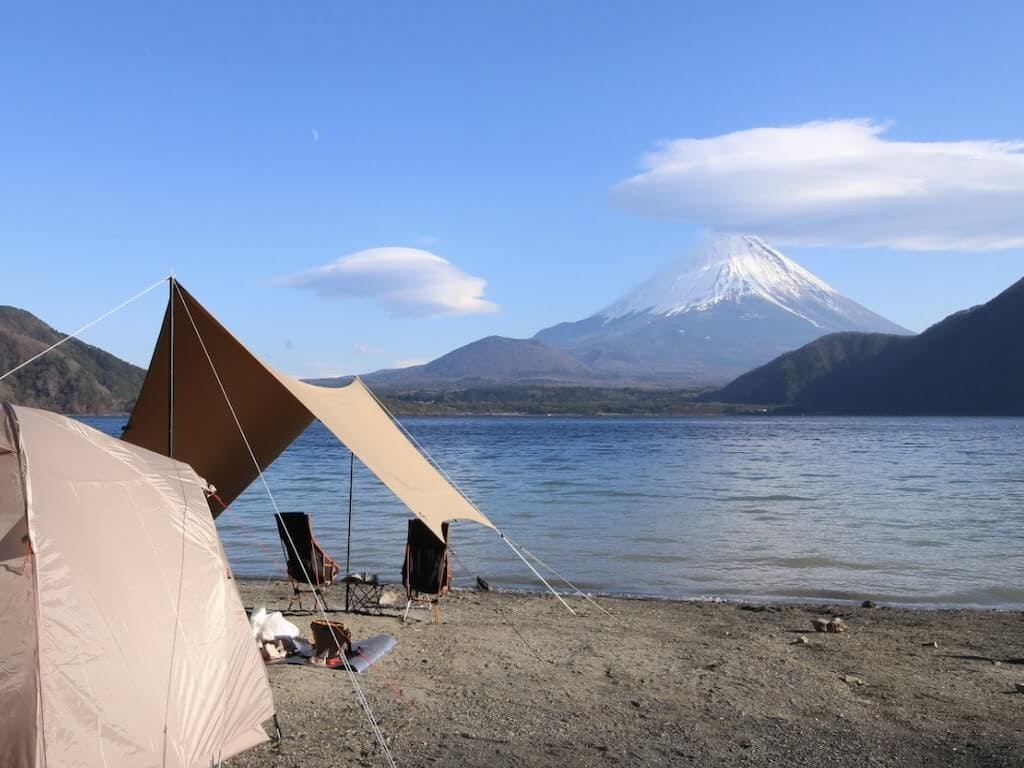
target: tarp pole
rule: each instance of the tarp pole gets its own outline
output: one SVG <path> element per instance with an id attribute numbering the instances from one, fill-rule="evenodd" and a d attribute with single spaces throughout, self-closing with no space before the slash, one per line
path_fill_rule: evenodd
<path id="1" fill-rule="evenodd" d="M 168 277 L 169 291 L 169 303 L 168 307 L 169 325 L 169 362 L 168 371 L 169 375 L 168 390 L 168 457 L 173 458 L 174 446 L 174 330 L 175 278 L 173 274 Z"/>
<path id="2" fill-rule="evenodd" d="M 349 613 L 349 606 L 350 582 L 347 578 L 351 572 L 350 567 L 351 536 L 352 528 L 353 497 L 354 475 L 354 453 L 350 451 L 350 466 L 349 487 L 348 510 L 348 521 L 346 551 L 345 582 L 346 586 L 345 613 Z"/>

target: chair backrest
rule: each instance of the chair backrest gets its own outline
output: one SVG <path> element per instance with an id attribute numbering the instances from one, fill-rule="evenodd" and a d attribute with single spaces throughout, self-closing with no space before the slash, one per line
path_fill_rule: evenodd
<path id="1" fill-rule="evenodd" d="M 275 515 L 278 531 L 285 554 L 288 575 L 296 581 L 305 582 L 308 575 L 315 587 L 332 582 L 336 569 L 331 559 L 327 557 L 313 536 L 309 515 L 303 512 L 282 512 L 279 516 Z"/>
<path id="2" fill-rule="evenodd" d="M 403 582 L 408 593 L 416 592 L 422 594 L 442 594 L 447 591 L 450 585 L 450 572 L 448 558 L 448 522 L 441 523 L 445 542 L 439 541 L 434 533 L 418 518 L 409 519 L 406 554 L 402 569 Z"/>

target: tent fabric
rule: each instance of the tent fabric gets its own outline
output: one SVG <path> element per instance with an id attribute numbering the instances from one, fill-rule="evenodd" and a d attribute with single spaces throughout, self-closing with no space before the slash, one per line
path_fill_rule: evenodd
<path id="1" fill-rule="evenodd" d="M 360 379 L 356 378 L 346 387 L 328 388 L 309 384 L 272 370 L 273 375 L 367 466 L 443 542 L 442 523 L 454 519 L 468 520 L 493 528 L 491 521 L 465 498 L 422 454 L 401 431 Z"/>
<path id="2" fill-rule="evenodd" d="M 25 507 L 24 480 L 21 465 L 16 423 L 13 408 L 5 403 L 0 413 L 0 613 L 5 623 L 16 631 L 5 633 L 3 657 L 0 661 L 0 700 L 4 716 L 0 719 L 0 766 L 33 766 L 38 747 L 35 725 L 38 707 L 35 650 L 37 635 L 34 580 L 28 559 L 31 553 Z"/>
<path id="3" fill-rule="evenodd" d="M 208 358 L 209 353 L 262 471 L 309 426 L 314 417 L 255 358 L 182 288 L 173 292 L 173 305 L 169 304 L 143 386 L 123 436 L 123 440 L 167 456 L 172 425 L 169 416 L 173 411 L 173 456 L 193 467 L 197 473 L 216 487 L 221 504 L 211 499 L 211 510 L 216 518 L 258 475 Z M 171 401 L 171 307 L 174 321 L 173 346 L 173 408 Z"/>
<path id="4" fill-rule="evenodd" d="M 0 539 L 5 566 L 0 582 L 4 619 L 20 631 L 6 634 L 0 702 L 5 717 L 0 723 L 0 764 L 11 767 L 85 765 L 205 767 L 267 739 L 260 724 L 274 715 L 269 682 L 205 500 L 204 483 L 189 466 L 109 437 L 68 418 L 38 410 L 6 406 L 0 432 Z M 29 647 L 10 653 L 24 626 L 31 629 L 24 636 Z M 18 547 L 19 531 L 27 531 L 27 540 Z"/>
<path id="5" fill-rule="evenodd" d="M 173 412 L 173 456 L 189 464 L 216 487 L 225 506 L 259 476 L 220 388 L 222 384 L 261 469 L 265 469 L 316 417 L 416 515 L 441 539 L 441 522 L 459 518 L 494 527 L 411 443 L 358 377 L 345 387 L 321 387 L 277 372 L 254 356 L 179 284 L 175 283 L 153 358 L 123 440 L 168 455 L 169 413 Z M 223 511 L 221 504 L 210 502 L 215 517 Z M 220 384 L 209 362 L 213 361 Z M 173 369 L 173 399 L 170 394 Z"/>

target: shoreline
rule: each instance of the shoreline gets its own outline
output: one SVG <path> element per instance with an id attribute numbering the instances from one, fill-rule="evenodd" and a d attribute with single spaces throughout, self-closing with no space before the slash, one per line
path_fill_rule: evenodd
<path id="1" fill-rule="evenodd" d="M 1024 415 L 1011 413 L 976 414 L 954 413 L 874 413 L 820 412 L 790 410 L 786 406 L 754 404 L 743 406 L 729 404 L 729 409 L 672 412 L 646 411 L 608 411 L 604 410 L 582 411 L 539 411 L 517 410 L 510 411 L 436 410 L 413 411 L 400 408 L 392 409 L 394 416 L 418 418 L 593 418 L 628 419 L 688 418 L 755 417 L 766 418 L 770 417 L 848 419 L 913 419 L 918 420 L 951 419 L 959 420 L 990 419 L 1022 420 Z M 128 419 L 131 413 L 89 413 L 61 412 L 62 415 L 77 419 L 118 418 Z"/>
<path id="2" fill-rule="evenodd" d="M 508 766 L 616 765 L 783 766 L 947 765 L 1008 767 L 1024 765 L 1024 694 L 1016 693 L 1016 683 L 1024 683 L 1024 613 L 1016 611 L 774 604 L 634 598 L 595 598 L 611 618 L 578 596 L 568 601 L 578 614 L 572 617 L 551 595 L 459 590 L 442 601 L 440 626 L 430 623 L 430 610 L 414 609 L 403 625 L 399 605 L 380 616 L 331 612 L 357 639 L 384 632 L 398 639 L 394 651 L 358 679 L 399 766 L 467 765 Z M 267 669 L 285 736 L 279 745 L 265 744 L 229 760 L 230 766 L 384 765 L 345 673 L 279 665 Z M 286 582 L 237 581 L 247 609 L 262 597 L 269 611 L 285 609 L 291 589 Z M 812 619 L 841 615 L 849 630 L 838 634 L 814 632 Z M 306 633 L 312 613 L 285 614 Z M 337 585 L 328 592 L 329 602 L 343 604 L 344 589 Z"/>
<path id="3" fill-rule="evenodd" d="M 971 603 L 964 604 L 931 602 L 918 603 L 893 601 L 882 598 L 798 597 L 775 596 L 713 595 L 674 596 L 635 593 L 593 591 L 584 591 L 588 597 L 601 600 L 645 601 L 659 603 L 700 603 L 734 605 L 760 605 L 786 607 L 826 609 L 835 608 L 850 609 L 862 607 L 863 602 L 872 602 L 875 608 L 921 611 L 964 611 L 1010 613 L 1024 612 L 1024 604 L 998 604 L 990 605 Z M 489 591 L 494 594 L 525 598 L 551 596 L 545 588 L 492 587 Z M 241 590 L 243 584 L 252 586 L 272 582 L 283 582 L 279 575 L 260 576 L 235 576 Z M 481 594 L 479 588 L 468 587 L 453 587 L 452 593 Z M 563 598 L 575 598 L 581 596 L 576 592 L 555 588 Z M 401 590 L 401 584 L 381 582 L 383 586 Z M 341 593 L 345 587 L 338 582 L 335 588 Z"/>

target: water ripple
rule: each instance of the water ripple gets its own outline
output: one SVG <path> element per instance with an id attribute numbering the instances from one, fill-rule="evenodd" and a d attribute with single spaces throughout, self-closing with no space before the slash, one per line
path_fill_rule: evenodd
<path id="1" fill-rule="evenodd" d="M 677 597 L 716 596 L 760 599 L 873 600 L 891 603 L 1024 608 L 1024 562 L 1019 553 L 1024 540 L 1024 423 L 1021 419 L 700 417 L 684 418 L 410 418 L 404 424 L 497 525 L 582 587 L 602 592 Z M 343 561 L 347 544 L 348 454 L 321 425 L 313 424 L 266 472 L 281 509 L 309 511 L 320 542 Z M 386 488 L 356 462 L 351 569 L 373 572 L 390 581 L 399 581 L 408 512 Z M 283 574 L 284 565 L 270 504 L 261 487 L 254 485 L 217 521 L 233 569 L 241 575 Z M 450 535 L 457 552 L 456 585 L 471 586 L 477 573 L 507 588 L 537 588 L 532 576 L 491 530 L 456 522 Z M 111 434 L 119 431 L 123 418 L 88 420 Z"/>

